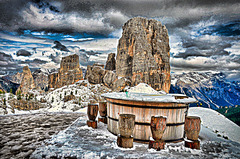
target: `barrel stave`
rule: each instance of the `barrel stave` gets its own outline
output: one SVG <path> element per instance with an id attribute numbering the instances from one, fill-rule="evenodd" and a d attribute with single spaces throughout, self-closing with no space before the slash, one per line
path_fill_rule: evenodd
<path id="1" fill-rule="evenodd" d="M 163 140 L 177 140 L 183 138 L 184 134 L 185 113 L 187 110 L 186 104 L 170 103 L 148 103 L 144 102 L 143 101 L 141 106 L 140 104 L 142 103 L 141 102 L 131 101 L 115 100 L 111 99 L 107 99 L 108 105 L 108 130 L 114 134 L 118 134 L 118 118 L 119 114 L 133 114 L 136 116 L 136 120 L 134 132 L 134 139 L 145 141 L 149 140 L 150 137 L 152 137 L 150 126 L 151 118 L 151 116 L 159 115 L 160 116 L 166 116 L 167 118 L 167 124 L 172 124 L 171 126 L 167 125 L 167 127 L 163 136 Z M 176 107 L 178 109 L 171 109 L 172 107 Z M 178 124 L 183 124 L 181 125 L 173 125 L 177 123 Z M 140 107 L 144 105 L 144 108 Z M 112 119 L 116 119 L 117 120 L 112 120 Z"/>

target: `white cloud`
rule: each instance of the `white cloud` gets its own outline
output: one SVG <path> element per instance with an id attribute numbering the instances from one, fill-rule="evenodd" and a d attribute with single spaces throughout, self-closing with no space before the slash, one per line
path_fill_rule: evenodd
<path id="1" fill-rule="evenodd" d="M 169 35 L 170 50 L 171 54 L 172 52 L 174 57 L 175 56 L 179 54 L 181 52 L 185 52 L 186 50 L 186 49 L 182 47 L 182 40 L 180 36 L 173 34 L 175 35 Z"/>
<path id="2" fill-rule="evenodd" d="M 34 38 L 23 36 L 15 36 L 7 34 L 1 33 L 0 34 L 0 38 L 2 39 L 18 42 L 26 43 L 30 43 L 45 44 L 52 44 L 51 40 L 42 39 Z"/>
<path id="3" fill-rule="evenodd" d="M 220 36 L 214 35 L 202 35 L 196 38 L 196 40 L 198 40 L 208 43 L 219 43 L 223 40 L 222 39 Z"/>
<path id="4" fill-rule="evenodd" d="M 226 51 L 230 52 L 231 55 L 240 55 L 240 41 L 235 42 L 230 48 L 223 49 Z"/>
<path id="5" fill-rule="evenodd" d="M 59 68 L 60 68 L 60 64 L 57 64 L 53 62 L 49 62 L 45 64 L 43 64 L 39 67 L 41 68 L 50 69 L 56 68 L 54 69 Z"/>
<path id="6" fill-rule="evenodd" d="M 1 66 L 8 65 L 8 62 L 4 61 L 0 61 L 0 64 Z"/>
<path id="7" fill-rule="evenodd" d="M 124 30 L 120 29 L 118 29 L 114 31 L 109 35 L 113 37 L 120 38 L 122 35 L 122 31 Z"/>
<path id="8" fill-rule="evenodd" d="M 104 52 L 112 52 L 116 53 L 117 51 L 118 38 L 106 38 L 102 39 L 96 39 L 91 41 L 79 42 L 80 43 L 76 42 L 72 43 L 68 42 L 65 43 L 69 46 L 78 46 L 82 49 L 86 49 L 84 50 L 89 51 L 93 50 L 91 51 Z"/>
<path id="9" fill-rule="evenodd" d="M 238 69 L 240 68 L 240 64 L 229 60 L 231 59 L 227 56 L 219 56 L 214 58 L 210 57 L 189 57 L 185 59 L 181 58 L 175 58 L 171 57 L 170 59 L 171 67 L 172 65 L 172 70 L 177 71 L 181 71 L 185 70 L 194 71 L 192 70 L 199 71 L 197 70 L 202 71 L 224 71 Z"/>

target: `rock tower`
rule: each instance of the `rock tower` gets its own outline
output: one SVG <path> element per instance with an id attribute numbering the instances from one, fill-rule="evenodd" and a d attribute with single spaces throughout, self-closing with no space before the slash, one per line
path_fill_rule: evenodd
<path id="1" fill-rule="evenodd" d="M 17 92 L 21 91 L 22 94 L 27 94 L 29 90 L 34 89 L 35 87 L 35 83 L 31 72 L 28 66 L 24 66 L 23 68 L 22 77 L 21 83 L 18 89 L 17 88 Z"/>
<path id="2" fill-rule="evenodd" d="M 124 24 L 122 36 L 119 41 L 117 50 L 116 67 L 116 72 L 117 76 L 127 78 L 131 80 L 132 86 L 134 86 L 142 82 L 147 83 L 156 90 L 163 90 L 168 93 L 170 88 L 171 81 L 170 76 L 170 66 L 169 62 L 170 56 L 169 50 L 170 52 L 168 32 L 165 26 L 158 21 L 153 19 L 149 20 L 145 18 L 140 17 L 136 17 L 131 19 Z"/>
<path id="3" fill-rule="evenodd" d="M 75 54 L 65 57 L 63 57 L 61 61 L 60 68 L 58 72 L 59 73 L 54 73 L 49 75 L 48 78 L 48 84 L 49 88 L 59 88 L 63 86 L 72 84 L 78 81 L 83 79 L 82 69 L 80 67 L 79 60 L 79 56 Z"/>
<path id="4" fill-rule="evenodd" d="M 108 55 L 108 56 L 105 67 L 106 70 L 111 70 L 112 71 L 116 69 L 115 67 L 116 67 L 115 53 L 111 53 L 109 54 Z"/>

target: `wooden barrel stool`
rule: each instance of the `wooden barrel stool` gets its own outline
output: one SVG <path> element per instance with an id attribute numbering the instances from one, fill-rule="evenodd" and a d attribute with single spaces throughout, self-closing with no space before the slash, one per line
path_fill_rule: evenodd
<path id="1" fill-rule="evenodd" d="M 102 122 L 106 124 L 107 124 L 107 102 L 99 102 L 99 111 L 100 117 L 98 117 L 98 122 Z"/>
<path id="2" fill-rule="evenodd" d="M 200 149 L 200 141 L 198 139 L 201 127 L 201 121 L 200 117 L 194 116 L 186 116 L 185 121 L 184 129 L 188 140 L 185 139 L 185 146 L 193 149 Z"/>
<path id="3" fill-rule="evenodd" d="M 162 149 L 164 149 L 165 143 L 163 139 L 162 141 L 162 137 L 166 129 L 166 122 L 167 118 L 162 116 L 152 116 L 151 119 L 151 128 L 152 136 L 154 140 L 150 140 L 149 143 L 149 148 L 152 148 L 157 150 L 158 151 Z"/>
<path id="4" fill-rule="evenodd" d="M 97 116 L 98 112 L 98 104 L 88 104 L 87 113 L 89 120 L 87 120 L 87 124 L 88 126 L 96 129 L 97 127 L 97 121 L 95 120 Z"/>
<path id="5" fill-rule="evenodd" d="M 119 116 L 119 120 L 118 125 L 120 134 L 118 136 L 117 140 L 117 144 L 119 147 L 128 148 L 132 148 L 133 146 L 133 134 L 135 123 L 135 115 L 131 114 L 120 114 Z"/>

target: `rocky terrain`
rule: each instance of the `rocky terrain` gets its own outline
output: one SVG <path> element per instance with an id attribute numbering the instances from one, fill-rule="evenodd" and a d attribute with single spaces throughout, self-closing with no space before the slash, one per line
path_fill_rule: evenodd
<path id="1" fill-rule="evenodd" d="M 72 84 L 82 79 L 83 79 L 82 69 L 80 67 L 79 60 L 79 56 L 75 54 L 74 55 L 70 55 L 66 57 L 63 57 L 61 61 L 60 68 L 58 72 L 59 73 L 54 73 L 49 75 L 48 78 L 48 84 L 49 88 L 59 88 L 66 85 Z"/>
<path id="2" fill-rule="evenodd" d="M 20 100 L 12 99 L 8 101 L 9 105 L 11 105 L 13 111 L 15 111 L 15 109 L 22 110 L 37 110 L 45 107 L 47 106 L 42 104 L 38 101 L 34 100 L 29 101 L 29 100 L 22 99 Z"/>
<path id="3" fill-rule="evenodd" d="M 100 94 L 105 93 L 113 91 L 102 84 L 94 84 L 96 85 L 91 84 L 86 80 L 81 80 L 71 85 L 60 87 L 62 88 L 55 89 L 51 88 L 49 92 L 41 93 L 37 91 L 31 91 L 31 93 L 24 95 L 14 95 L 10 93 L 0 94 L 0 115 L 9 114 L 20 114 L 42 112 L 75 112 L 79 110 L 84 107 L 86 107 L 89 102 L 95 103 L 103 100 Z M 5 99 L 5 104 L 4 102 Z"/>
<path id="4" fill-rule="evenodd" d="M 167 29 L 159 21 L 153 20 L 148 20 L 144 18 L 136 17 L 138 18 L 133 18 L 124 24 L 122 36 L 119 41 L 119 42 L 116 60 L 114 52 L 109 54 L 105 65 L 96 63 L 92 65 L 88 65 L 87 68 L 84 79 L 86 79 L 91 85 L 99 84 L 107 87 L 107 89 L 114 91 L 125 91 L 126 88 L 133 86 L 141 82 L 147 83 L 156 90 L 163 90 L 169 93 L 170 85 L 169 46 L 169 41 Z M 216 109 L 220 106 L 231 106 L 239 104 L 239 91 L 240 93 L 239 82 L 228 82 L 223 74 L 216 75 L 207 73 L 195 73 L 193 72 L 180 75 L 172 74 L 171 93 L 182 93 L 194 98 L 198 99 L 198 103 L 191 106 L 201 106 Z M 21 93 L 25 94 L 35 88 L 36 94 L 46 94 L 40 96 L 44 97 L 55 89 L 74 84 L 76 82 L 83 79 L 83 74 L 79 62 L 79 57 L 77 54 L 68 56 L 62 58 L 59 70 L 55 72 L 39 69 L 31 73 L 30 69 L 26 66 L 22 73 L 18 73 L 10 77 L 2 77 L 0 80 L 0 89 L 6 92 L 10 92 L 11 88 L 13 93 L 15 93 L 16 89 L 21 90 Z M 60 46 L 60 42 L 56 42 L 56 46 Z M 71 100 L 77 102 L 77 97 L 75 100 Z M 50 92 L 44 92 L 49 90 Z"/>
<path id="5" fill-rule="evenodd" d="M 86 107 L 88 103 L 99 103 L 97 102 L 104 100 L 101 96 L 101 94 L 113 91 L 102 84 L 94 84 L 96 85 L 91 84 L 86 80 L 80 80 L 74 84 L 62 87 L 54 90 L 45 95 L 46 94 L 41 94 L 37 96 L 37 100 L 40 101 L 43 99 L 47 102 L 44 103 L 51 105 L 47 107 L 48 111 L 69 111 L 74 112 L 79 110 L 84 107 Z"/>
<path id="6" fill-rule="evenodd" d="M 156 90 L 163 90 L 168 93 L 170 88 L 170 63 L 169 65 L 170 53 L 169 41 L 168 32 L 166 27 L 156 20 L 149 20 L 145 18 L 140 17 L 136 17 L 131 19 L 124 24 L 122 36 L 119 41 L 117 50 L 116 67 L 116 72 L 117 76 L 127 78 L 131 80 L 132 86 L 134 86 L 140 83 L 147 83 Z"/>
<path id="7" fill-rule="evenodd" d="M 45 71 L 47 70 L 41 69 L 39 69 L 35 71 L 32 73 L 35 83 L 36 87 L 39 91 L 45 92 L 43 91 L 48 90 L 48 78 L 49 72 Z"/>
<path id="8" fill-rule="evenodd" d="M 82 115 L 78 113 L 46 113 L 42 114 L 34 114 L 16 115 L 0 116 L 0 159 L 19 158 L 29 158 L 32 153 L 39 147 L 43 144 L 44 140 L 52 138 L 51 136 L 66 128 L 75 120 Z"/>

